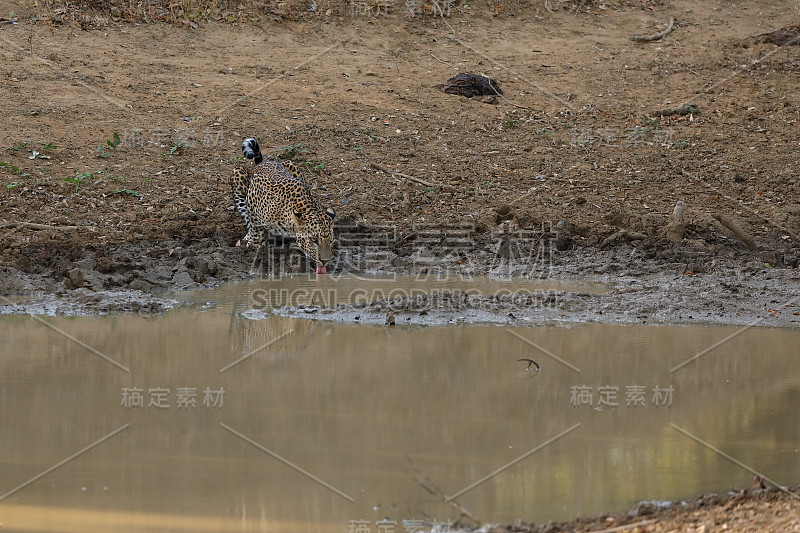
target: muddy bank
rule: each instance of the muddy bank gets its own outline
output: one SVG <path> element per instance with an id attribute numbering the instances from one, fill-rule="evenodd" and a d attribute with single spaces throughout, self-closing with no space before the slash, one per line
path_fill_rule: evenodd
<path id="1" fill-rule="evenodd" d="M 383 324 L 388 314 L 393 314 L 397 324 L 437 325 L 462 323 L 534 324 L 548 322 L 685 323 L 731 324 L 794 327 L 800 318 L 800 274 L 793 268 L 779 268 L 755 256 L 713 254 L 692 247 L 651 249 L 625 245 L 609 250 L 587 248 L 559 251 L 551 247 L 545 256 L 505 255 L 502 240 L 473 244 L 468 257 L 419 246 L 400 252 L 395 244 L 375 252 L 361 246 L 342 250 L 331 266 L 327 281 L 333 283 L 342 275 L 420 275 L 459 280 L 460 290 L 376 294 L 356 293 L 338 305 L 300 306 L 291 301 L 271 311 L 288 316 L 338 321 Z M 75 261 L 60 257 L 30 273 L 10 267 L 0 267 L 0 295 L 13 299 L 0 306 L 0 313 L 101 314 L 112 312 L 160 312 L 174 305 L 170 292 L 214 286 L 222 282 L 284 276 L 314 276 L 299 253 L 284 246 L 265 251 L 207 242 L 187 247 L 173 240 L 159 243 L 128 243 L 112 249 L 86 251 Z M 610 290 L 601 294 L 577 292 L 521 290 L 482 294 L 470 288 L 470 280 L 485 277 L 507 279 L 548 279 L 556 281 L 595 281 L 607 284 Z"/>
<path id="2" fill-rule="evenodd" d="M 568 323 L 587 322 L 659 324 L 703 324 L 796 327 L 799 319 L 796 303 L 800 298 L 799 289 L 780 290 L 779 285 L 785 282 L 784 276 L 735 279 L 722 275 L 685 276 L 679 277 L 660 277 L 640 279 L 624 278 L 614 280 L 616 287 L 602 294 L 555 291 L 507 291 L 491 295 L 479 294 L 469 291 L 444 291 L 327 306 L 296 305 L 276 308 L 273 313 L 289 317 L 371 324 L 383 324 L 392 319 L 395 324 L 432 325 L 487 323 L 518 325 L 563 322 Z"/>
<path id="3" fill-rule="evenodd" d="M 125 290 L 92 292 L 85 289 L 79 289 L 66 293 L 35 292 L 9 297 L 0 297 L 0 314 L 27 314 L 57 316 L 73 316 L 100 315 L 124 313 L 134 313 L 155 314 L 163 312 L 177 305 L 178 301 L 172 298 L 155 296 L 138 291 Z"/>
<path id="4" fill-rule="evenodd" d="M 29 313 L 55 315 L 73 315 L 102 314 L 122 312 L 159 313 L 175 305 L 175 301 L 168 295 L 170 291 L 212 286 L 222 281 L 244 278 L 243 266 L 227 259 L 230 255 L 218 247 L 198 247 L 194 249 L 167 240 L 158 244 L 148 243 L 127 243 L 117 247 L 98 250 L 86 249 L 75 259 L 55 254 L 46 262 L 36 263 L 23 270 L 8 266 L 0 267 L 0 314 L 15 313 Z"/>
<path id="5" fill-rule="evenodd" d="M 563 263 L 550 267 L 547 278 L 555 280 L 590 280 L 608 283 L 609 291 L 601 293 L 558 291 L 517 290 L 483 294 L 469 288 L 469 281 L 465 281 L 463 290 L 431 291 L 425 294 L 396 292 L 372 298 L 370 294 L 354 293 L 351 301 L 334 305 L 285 305 L 272 310 L 277 314 L 294 317 L 381 325 L 393 319 L 395 324 L 434 325 L 469 323 L 490 323 L 518 325 L 552 322 L 587 322 L 665 324 L 716 324 L 796 327 L 800 320 L 800 277 L 794 269 L 777 269 L 757 260 L 741 261 L 707 261 L 700 274 L 686 268 L 686 263 L 666 263 L 632 259 L 618 252 L 584 251 L 580 253 L 565 254 Z"/>
<path id="6" fill-rule="evenodd" d="M 796 486 L 783 491 L 777 488 L 763 489 L 733 490 L 726 494 L 708 494 L 684 501 L 670 502 L 644 501 L 628 511 L 621 513 L 606 513 L 592 518 L 579 518 L 565 522 L 551 522 L 539 525 L 519 520 L 512 524 L 502 525 L 486 524 L 478 528 L 465 524 L 457 525 L 456 531 L 491 533 L 585 533 L 589 532 L 606 533 L 621 531 L 640 533 L 646 532 L 661 533 L 671 532 L 680 533 L 693 533 L 719 531 L 733 531 L 741 533 L 800 531 L 800 500 Z"/>

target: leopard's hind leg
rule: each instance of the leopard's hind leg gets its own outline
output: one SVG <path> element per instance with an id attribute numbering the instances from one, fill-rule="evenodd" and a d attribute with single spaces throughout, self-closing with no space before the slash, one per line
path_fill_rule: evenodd
<path id="1" fill-rule="evenodd" d="M 236 166 L 233 170 L 231 177 L 231 184 L 235 206 L 237 211 L 243 219 L 248 230 L 247 234 L 244 238 L 245 244 L 252 242 L 253 228 L 250 211 L 247 200 L 247 192 L 250 181 L 252 177 L 252 171 L 247 164 L 242 163 Z"/>
<path id="2" fill-rule="evenodd" d="M 247 246 L 255 245 L 260 246 L 264 245 L 266 241 L 267 228 L 256 215 L 252 215 L 250 219 L 250 223 L 248 227 L 248 231 L 243 240 Z"/>

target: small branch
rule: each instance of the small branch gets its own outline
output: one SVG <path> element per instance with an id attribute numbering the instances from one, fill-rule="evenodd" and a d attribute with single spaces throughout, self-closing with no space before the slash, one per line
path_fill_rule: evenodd
<path id="1" fill-rule="evenodd" d="M 752 236 L 740 227 L 731 219 L 719 213 L 716 213 L 711 216 L 726 228 L 736 235 L 751 251 L 755 251 L 758 248 Z"/>
<path id="2" fill-rule="evenodd" d="M 630 37 L 630 40 L 638 42 L 646 42 L 658 40 L 662 38 L 671 33 L 674 28 L 674 17 L 671 17 L 667 28 L 663 31 L 656 34 L 648 35 L 634 35 Z"/>
<path id="3" fill-rule="evenodd" d="M 46 230 L 50 229 L 55 230 L 61 230 L 66 231 L 82 229 L 90 229 L 82 226 L 55 226 L 35 223 L 23 222 L 17 222 L 0 220 L 0 228 L 10 227 L 8 228 L 19 227 L 24 227 L 35 230 Z"/>
<path id="4" fill-rule="evenodd" d="M 394 171 L 390 171 L 387 167 L 378 163 L 373 162 L 369 164 L 372 168 L 391 174 L 396 175 L 403 178 L 420 184 L 425 186 L 432 187 L 437 187 L 440 185 L 433 183 L 429 182 L 422 179 L 418 178 L 399 172 Z"/>
<path id="5" fill-rule="evenodd" d="M 512 106 L 516 108 L 529 110 L 530 108 L 515 103 L 509 99 L 504 95 L 497 91 L 494 86 L 490 84 L 490 88 L 494 89 L 494 95 L 490 95 L 493 96 L 498 97 L 502 99 L 507 103 Z M 489 76 L 483 76 L 488 77 Z"/>
<path id="6" fill-rule="evenodd" d="M 442 20 L 447 27 L 452 31 L 453 35 L 457 34 L 456 33 L 454 29 L 447 21 L 444 16 L 443 10 L 442 9 L 436 1 L 437 0 L 431 0 L 434 5 L 435 5 L 439 12 Z M 435 13 L 434 11 L 434 15 L 435 17 Z"/>
<path id="7" fill-rule="evenodd" d="M 652 519 L 630 524 L 625 525 L 597 531 L 593 531 L 590 533 L 614 533 L 652 524 L 653 524 L 659 521 L 659 519 Z"/>
<path id="8" fill-rule="evenodd" d="M 429 51 L 429 54 L 435 59 L 441 62 L 442 63 L 452 67 L 453 65 L 450 63 L 441 59 Z"/>
<path id="9" fill-rule="evenodd" d="M 512 106 L 516 108 L 529 110 L 531 108 L 524 106 L 520 105 L 513 102 L 503 95 L 497 95 L 499 96 L 507 103 Z"/>

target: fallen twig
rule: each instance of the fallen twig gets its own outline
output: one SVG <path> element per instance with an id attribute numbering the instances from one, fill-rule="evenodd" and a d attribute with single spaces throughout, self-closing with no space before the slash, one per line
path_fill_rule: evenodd
<path id="1" fill-rule="evenodd" d="M 68 230 L 89 229 L 82 226 L 55 226 L 43 224 L 24 222 L 18 222 L 1 220 L 0 223 L 0 228 L 10 227 L 8 228 L 19 227 L 24 227 L 35 230 L 49 230 L 47 229 L 70 231 Z"/>
<path id="2" fill-rule="evenodd" d="M 527 110 L 531 108 L 524 106 L 515 103 L 503 95 L 499 95 L 504 101 L 510 105 L 511 105 L 516 108 L 522 109 L 526 109 Z"/>
<path id="3" fill-rule="evenodd" d="M 436 1 L 437 0 L 431 0 L 439 12 L 440 15 L 445 25 L 452 31 L 453 35 L 457 34 L 456 33 L 454 29 L 447 21 L 444 16 L 443 10 L 442 9 Z M 435 15 L 435 10 L 434 12 L 434 17 Z"/>
<path id="4" fill-rule="evenodd" d="M 416 474 L 409 473 L 414 481 L 418 484 L 425 490 L 431 494 L 440 497 L 442 502 L 450 505 L 456 509 L 463 516 L 479 525 L 482 523 L 473 516 L 469 511 L 454 500 L 448 498 L 422 470 L 413 459 L 406 455 L 406 459 L 408 460 Z"/>
<path id="5" fill-rule="evenodd" d="M 634 35 L 630 37 L 630 40 L 638 42 L 645 42 L 654 41 L 662 38 L 669 34 L 674 28 L 674 17 L 671 17 L 667 28 L 663 31 L 655 34 L 647 35 Z"/>
<path id="6" fill-rule="evenodd" d="M 452 67 L 453 65 L 450 63 L 441 59 L 429 51 L 429 54 L 435 59 L 441 62 L 442 63 Z"/>
<path id="7" fill-rule="evenodd" d="M 726 228 L 736 235 L 751 251 L 755 251 L 758 248 L 752 236 L 740 227 L 731 219 L 719 213 L 716 213 L 711 216 Z"/>
<path id="8" fill-rule="evenodd" d="M 590 533 L 614 533 L 623 531 L 634 528 L 652 524 L 658 522 L 660 519 L 651 519 L 635 523 L 619 526 L 608 529 L 593 531 Z"/>
<path id="9" fill-rule="evenodd" d="M 438 187 L 438 185 L 410 175 L 395 171 L 391 171 L 385 166 L 378 163 L 373 162 L 369 164 L 373 168 L 387 173 L 396 175 L 403 178 L 420 184 L 425 186 L 432 187 Z"/>
<path id="10" fill-rule="evenodd" d="M 492 87 L 492 90 L 493 88 L 495 94 L 490 96 L 500 97 L 498 98 L 500 98 L 510 105 L 511 105 L 516 108 L 529 110 L 530 108 L 515 103 L 509 99 L 503 94 Z"/>

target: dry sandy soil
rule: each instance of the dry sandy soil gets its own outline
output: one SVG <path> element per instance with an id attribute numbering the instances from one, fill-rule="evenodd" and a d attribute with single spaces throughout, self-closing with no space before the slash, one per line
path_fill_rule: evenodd
<path id="1" fill-rule="evenodd" d="M 798 149 L 800 46 L 793 42 L 800 11 L 782 1 L 495 2 L 458 4 L 446 19 L 428 15 L 406 18 L 399 3 L 390 15 L 341 17 L 320 9 L 299 18 L 245 14 L 235 23 L 119 23 L 70 11 L 55 24 L 21 0 L 10 0 L 0 18 L 0 294 L 70 294 L 87 312 L 164 309 L 158 292 L 303 268 L 303 260 L 235 246 L 245 231 L 233 207 L 227 179 L 244 136 L 257 136 L 264 152 L 299 162 L 323 204 L 336 208 L 339 252 L 329 271 L 412 272 L 440 269 L 469 274 L 636 280 L 648 289 L 630 302 L 620 289 L 600 306 L 637 319 L 661 312 L 666 322 L 714 315 L 713 321 L 798 327 L 800 198 Z M 798 515 L 796 500 L 777 495 L 726 502 L 712 518 L 674 511 L 647 531 L 735 531 L 799 531 L 797 523 L 783 522 L 787 505 Z M 435 87 L 459 72 L 474 72 L 495 78 L 505 93 L 495 104 L 443 93 Z M 684 233 L 669 228 L 677 201 L 686 202 Z M 675 29 L 661 40 L 633 41 L 630 36 L 662 32 L 672 16 Z M 691 114 L 660 116 L 658 110 L 691 104 Z"/>
<path id="2" fill-rule="evenodd" d="M 10 2 L 20 24 L 0 24 L 2 67 L 0 181 L 2 264 L 68 289 L 180 287 L 248 274 L 256 251 L 233 247 L 245 232 L 232 207 L 227 178 L 243 137 L 257 136 L 264 151 L 304 162 L 308 177 L 325 205 L 335 207 L 342 248 L 351 234 L 389 233 L 384 264 L 340 264 L 338 269 L 405 269 L 419 265 L 420 248 L 447 266 L 489 273 L 498 256 L 498 234 L 517 236 L 524 255 L 544 239 L 558 254 L 548 262 L 575 264 L 571 254 L 584 250 L 611 250 L 608 264 L 681 264 L 694 274 L 706 274 L 722 263 L 776 271 L 797 266 L 800 201 L 797 177 L 800 46 L 770 44 L 762 35 L 797 23 L 798 12 L 776 2 L 690 2 L 562 5 L 551 13 L 537 3 L 507 5 L 497 17 L 483 4 L 454 9 L 449 18 L 388 16 L 339 18 L 321 13 L 297 22 L 187 26 L 155 24 L 31 23 L 32 9 L 21 2 Z M 433 87 L 460 71 L 483 73 L 497 79 L 506 94 L 497 105 L 446 94 Z M 686 202 L 684 240 L 677 247 L 664 236 L 677 200 Z M 633 42 L 630 36 L 661 31 L 673 16 L 676 29 L 659 42 Z M 727 216 L 752 239 L 753 250 L 712 216 Z M 655 111 L 688 103 L 696 105 L 697 114 L 659 117 Z M 373 168 L 373 162 L 433 184 L 428 186 Z M 457 246 L 429 237 L 449 234 Z M 106 145 L 116 133 L 121 143 L 115 148 Z"/>

